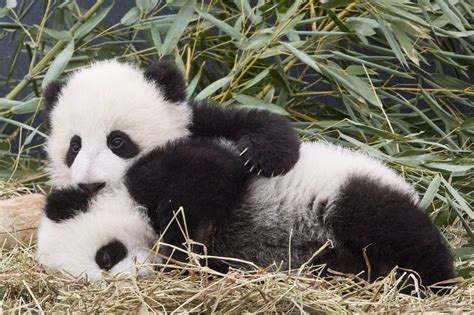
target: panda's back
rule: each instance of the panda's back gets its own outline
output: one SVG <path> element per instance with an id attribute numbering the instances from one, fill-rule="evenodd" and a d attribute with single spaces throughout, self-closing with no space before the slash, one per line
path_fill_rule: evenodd
<path id="1" fill-rule="evenodd" d="M 347 186 L 355 182 L 359 185 L 373 185 L 387 187 L 405 197 L 414 204 L 418 201 L 414 189 L 393 171 L 379 161 L 365 154 L 322 142 L 308 142 L 302 144 L 300 151 L 300 159 L 291 171 L 284 175 L 271 178 L 256 178 L 251 182 L 243 204 L 235 211 L 227 226 L 221 231 L 217 246 L 231 250 L 234 256 L 259 262 L 263 264 L 288 260 L 289 240 L 299 248 L 292 248 L 292 260 L 296 264 L 303 262 L 328 239 L 332 239 L 331 233 L 324 225 L 324 217 L 338 201 Z"/>

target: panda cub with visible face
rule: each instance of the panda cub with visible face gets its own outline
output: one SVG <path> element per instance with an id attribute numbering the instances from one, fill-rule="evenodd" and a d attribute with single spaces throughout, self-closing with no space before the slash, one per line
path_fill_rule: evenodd
<path id="1" fill-rule="evenodd" d="M 69 266 L 66 260 L 87 275 L 97 275 L 99 270 L 135 272 L 130 262 L 141 249 L 150 247 L 149 239 L 156 239 L 166 231 L 164 242 L 178 246 L 184 241 L 177 223 L 169 225 L 174 210 L 183 205 L 190 238 L 205 244 L 210 255 L 232 257 L 252 262 L 263 267 L 276 263 L 284 268 L 296 268 L 304 264 L 324 264 L 336 271 L 356 274 L 362 272 L 369 281 L 385 275 L 396 266 L 416 271 L 426 286 L 454 277 L 452 260 L 440 233 L 420 207 L 414 189 L 399 176 L 380 162 L 360 153 L 320 142 L 300 143 L 286 121 L 268 113 L 259 111 L 226 110 L 185 100 L 184 82 L 178 71 L 169 63 L 155 66 L 144 74 L 129 65 L 107 62 L 94 65 L 73 75 L 65 86 L 53 85 L 45 92 L 50 111 L 51 135 L 48 145 L 53 180 L 61 189 L 50 196 L 38 237 L 38 256 L 41 263 L 52 268 L 68 270 Z M 119 187 L 129 199 L 128 213 L 140 213 L 142 220 L 129 238 L 143 241 L 129 243 L 115 226 L 105 235 L 100 228 L 84 232 L 97 235 L 96 241 L 86 246 L 80 236 L 80 229 L 56 252 L 54 242 L 66 236 L 70 228 L 52 230 L 48 226 L 58 227 L 68 222 L 96 220 L 90 213 L 107 213 L 106 205 L 98 206 L 95 200 L 110 192 Z M 62 198 L 70 185 L 74 195 L 84 193 L 87 197 Z M 215 259 L 211 267 L 226 271 L 227 263 Z M 56 220 L 49 213 L 74 213 L 63 220 Z M 330 239 L 332 246 L 313 256 Z M 149 235 L 144 225 L 152 228 L 155 237 Z M 77 205 L 67 200 L 87 200 Z M 110 252 L 101 249 L 111 243 Z M 41 234 L 55 234 L 47 239 Z M 88 251 L 74 251 L 77 246 Z M 104 231 L 108 221 L 104 216 Z"/>
<path id="2" fill-rule="evenodd" d="M 184 241 L 184 235 L 178 224 L 187 225 L 188 233 L 196 240 L 207 242 L 212 236 L 215 227 L 225 223 L 225 219 L 241 200 L 250 174 L 242 164 L 238 152 L 209 139 L 189 138 L 176 141 L 155 149 L 142 157 L 130 168 L 125 177 L 124 183 L 98 193 L 80 188 L 64 188 L 53 190 L 48 197 L 38 235 L 38 258 L 40 263 L 50 268 L 64 271 L 76 277 L 85 275 L 89 279 L 98 280 L 104 270 L 114 274 L 120 273 L 145 274 L 152 270 L 152 264 L 162 262 L 162 259 L 153 255 L 150 250 L 160 237 L 163 242 L 179 247 Z M 185 211 L 185 217 L 177 216 L 176 222 L 171 224 L 175 212 L 180 206 L 191 211 Z M 164 256 L 170 256 L 170 247 L 161 246 L 160 253 Z M 183 261 L 183 254 L 176 254 L 172 257 Z"/>

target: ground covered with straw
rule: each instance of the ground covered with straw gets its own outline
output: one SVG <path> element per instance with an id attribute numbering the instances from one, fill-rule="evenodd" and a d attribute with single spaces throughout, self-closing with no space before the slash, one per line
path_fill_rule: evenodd
<path id="1" fill-rule="evenodd" d="M 103 282 L 91 284 L 62 275 L 48 273 L 35 264 L 34 243 L 19 245 L 12 249 L 2 248 L 0 254 L 0 312 L 79 310 L 85 312 L 130 310 L 232 312 L 252 311 L 335 312 L 462 311 L 473 309 L 474 281 L 474 182 L 473 23 L 473 2 L 469 0 L 392 0 L 260 1 L 136 0 L 117 18 L 125 1 L 7 1 L 0 4 L 0 43 L 10 51 L 0 57 L 0 199 L 37 192 L 45 194 L 49 191 L 43 148 L 47 133 L 42 113 L 42 90 L 50 80 L 66 78 L 69 73 L 93 60 L 116 58 L 143 66 L 167 54 L 174 59 L 188 81 L 188 95 L 198 99 L 209 98 L 220 106 L 258 108 L 275 112 L 290 118 L 304 141 L 322 140 L 365 152 L 385 162 L 405 177 L 419 192 L 422 206 L 437 224 L 451 247 L 458 274 L 466 280 L 444 296 L 429 295 L 423 299 L 398 293 L 399 281 L 393 275 L 371 284 L 358 280 L 356 276 L 338 275 L 324 279 L 306 269 L 289 272 L 262 270 L 251 272 L 234 271 L 224 276 L 196 265 L 178 266 L 171 272 L 159 272 L 147 279 L 126 279 L 106 278 Z M 18 65 L 23 61 L 28 65 L 26 70 Z"/>
<path id="2" fill-rule="evenodd" d="M 456 287 L 449 295 L 439 296 L 430 294 L 423 299 L 399 293 L 397 285 L 406 279 L 396 279 L 394 273 L 379 281 L 369 284 L 359 280 L 354 276 L 336 276 L 326 279 L 317 276 L 317 270 L 302 269 L 290 272 L 270 272 L 264 271 L 246 272 L 234 270 L 225 275 L 219 275 L 209 269 L 190 265 L 177 267 L 174 271 L 158 272 L 147 278 L 140 279 L 126 278 L 106 278 L 100 283 L 89 283 L 62 275 L 47 273 L 34 262 L 34 247 L 19 246 L 3 253 L 0 263 L 0 292 L 2 292 L 2 308 L 7 311 L 60 311 L 69 310 L 82 311 L 87 313 L 127 311 L 164 312 L 176 311 L 181 312 L 261 312 L 265 311 L 286 312 L 359 312 L 471 311 L 474 301 L 474 283 L 472 279 Z"/>

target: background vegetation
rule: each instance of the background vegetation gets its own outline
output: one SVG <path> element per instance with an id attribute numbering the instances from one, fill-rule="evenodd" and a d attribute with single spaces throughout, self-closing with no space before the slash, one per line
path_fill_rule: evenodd
<path id="1" fill-rule="evenodd" d="M 0 177 L 2 198 L 21 193 L 48 190 L 42 147 L 47 136 L 42 121 L 41 89 L 51 80 L 66 77 L 69 73 L 93 60 L 116 58 L 145 65 L 165 55 L 172 55 L 188 80 L 188 93 L 193 98 L 210 98 L 222 106 L 254 107 L 273 111 L 290 117 L 304 140 L 323 140 L 364 151 L 385 161 L 416 186 L 422 197 L 422 204 L 442 230 L 453 249 L 459 274 L 469 279 L 474 273 L 474 235 L 473 230 L 474 172 L 473 138 L 474 134 L 473 71 L 473 0 L 398 0 L 254 1 L 140 0 L 120 19 L 109 25 L 102 22 L 114 7 L 121 6 L 122 1 L 97 0 L 91 7 L 81 7 L 81 1 L 43 1 L 43 16 L 39 24 L 29 24 L 25 18 L 35 1 L 8 0 L 0 8 L 0 40 L 14 48 L 11 55 L 1 57 L 6 71 L 0 74 L 0 86 L 9 91 L 0 100 Z M 393 294 L 393 282 L 363 288 L 351 282 L 328 282 L 318 279 L 306 280 L 317 288 L 300 292 L 294 278 L 271 275 L 264 279 L 239 273 L 234 287 L 223 288 L 229 298 L 219 298 L 221 291 L 216 291 L 207 298 L 199 290 L 190 295 L 165 292 L 178 305 L 195 296 L 182 310 L 190 310 L 192 306 L 243 311 L 247 295 L 262 310 L 296 310 L 303 305 L 305 310 L 331 310 L 374 311 L 395 310 L 399 307 L 416 310 L 440 309 L 444 302 L 433 296 L 431 302 L 413 303 L 412 298 Z M 0 287 L 4 307 L 50 308 L 54 305 L 84 307 L 96 303 L 110 309 L 134 309 L 155 304 L 139 295 L 148 296 L 137 286 L 132 295 L 119 295 L 117 304 L 100 304 L 100 297 L 93 286 L 68 283 L 87 299 L 54 286 L 60 284 L 34 268 L 32 247 L 2 251 L 0 270 L 6 277 Z M 470 279 L 457 291 L 446 307 L 463 304 L 472 298 L 473 285 Z M 174 286 L 188 292 L 183 283 L 195 289 L 193 282 L 174 282 L 170 279 L 151 287 L 163 292 L 163 287 Z M 18 60 L 26 57 L 30 66 L 20 81 L 13 77 Z M 109 290 L 117 289 L 115 282 L 110 282 Z M 13 265 L 23 272 L 12 272 Z M 254 291 L 259 280 L 263 286 Z M 327 299 L 315 298 L 310 292 Z"/>

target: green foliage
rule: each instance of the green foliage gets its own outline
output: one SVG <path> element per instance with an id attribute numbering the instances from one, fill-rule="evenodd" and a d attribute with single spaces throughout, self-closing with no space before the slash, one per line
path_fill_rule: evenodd
<path id="1" fill-rule="evenodd" d="M 46 137 L 41 128 L 30 127 L 41 109 L 41 90 L 45 83 L 67 74 L 92 60 L 117 58 L 145 65 L 163 55 L 172 54 L 190 83 L 188 89 L 190 96 L 201 98 L 209 97 L 223 106 L 240 106 L 261 108 L 288 115 L 305 140 L 320 139 L 365 151 L 371 155 L 384 160 L 415 184 L 422 196 L 422 205 L 430 211 L 438 224 L 454 228 L 463 226 L 465 234 L 455 245 L 462 248 L 458 257 L 468 260 L 474 253 L 472 225 L 473 219 L 474 157 L 472 153 L 474 132 L 472 70 L 474 62 L 473 45 L 473 2 L 469 0 L 394 0 L 258 1 L 257 6 L 251 6 L 249 0 L 204 2 L 194 0 L 140 1 L 114 25 L 104 25 L 103 20 L 116 3 L 97 1 L 92 8 L 80 8 L 81 1 L 46 1 L 44 16 L 39 25 L 28 25 L 23 18 L 31 7 L 30 1 L 9 1 L 0 11 L 7 21 L 0 23 L 0 37 L 15 47 L 13 54 L 6 59 L 10 71 L 2 76 L 1 83 L 11 87 L 11 92 L 0 99 L 0 174 L 5 182 L 12 180 L 28 185 L 45 182 L 45 172 L 31 154 Z M 30 59 L 30 68 L 24 79 L 16 82 L 11 75 L 19 57 Z M 11 141 L 21 139 L 19 152 L 11 152 Z M 7 127 L 15 131 L 6 133 Z"/>

